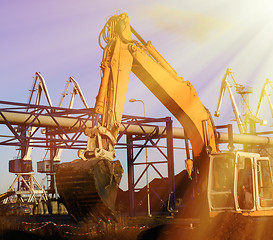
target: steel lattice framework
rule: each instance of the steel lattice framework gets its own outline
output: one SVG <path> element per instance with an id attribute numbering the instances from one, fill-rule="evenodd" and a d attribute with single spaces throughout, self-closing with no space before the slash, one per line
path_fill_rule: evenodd
<path id="1" fill-rule="evenodd" d="M 119 136 L 119 140 L 125 133 L 126 135 L 127 161 L 128 181 L 130 209 L 129 216 L 135 216 L 141 203 L 147 198 L 148 194 L 151 194 L 159 200 L 165 208 L 169 210 L 174 207 L 175 199 L 174 163 L 173 146 L 172 121 L 170 117 L 156 119 L 152 118 L 141 117 L 123 116 L 122 123 L 126 126 L 123 132 Z M 137 203 L 135 200 L 135 192 L 141 189 L 137 187 L 137 185 L 147 172 L 149 168 L 152 168 L 166 184 L 168 186 L 163 189 L 167 194 L 169 200 L 164 199 L 158 194 L 158 190 L 162 190 L 160 186 L 149 188 L 146 194 Z M 156 161 L 137 162 L 137 159 L 144 149 L 145 148 L 152 148 L 158 150 L 164 160 Z M 138 134 L 126 133 L 126 131 L 132 125 L 137 126 L 142 130 L 142 134 Z M 160 171 L 161 167 L 157 166 L 161 164 L 167 165 L 168 176 L 165 178 Z M 159 142 L 163 139 L 166 139 L 166 144 L 167 152 L 162 151 L 162 146 L 159 146 Z M 144 166 L 144 169 L 138 175 L 137 179 L 135 180 L 136 175 L 135 166 Z M 145 131 L 145 126 L 154 127 L 153 131 L 149 133 Z M 164 124 L 163 130 L 159 132 L 159 127 L 157 126 Z"/>
<path id="2" fill-rule="evenodd" d="M 86 147 L 87 141 L 87 137 L 83 135 L 85 128 L 93 126 L 95 122 L 99 121 L 99 116 L 93 113 L 93 109 L 71 109 L 29 104 L 0 101 L 0 123 L 6 126 L 12 134 L 11 136 L 4 135 L 0 135 L 0 145 L 12 146 L 16 146 L 22 149 L 29 147 L 47 148 L 54 152 L 57 148 L 67 149 L 82 149 Z M 167 184 L 166 190 L 170 196 L 168 203 L 161 198 L 154 187 L 149 190 L 157 198 L 167 207 L 172 207 L 175 201 L 174 170 L 173 147 L 173 136 L 172 121 L 170 117 L 164 118 L 151 118 L 123 115 L 121 125 L 121 130 L 117 140 L 117 144 L 116 149 L 127 149 L 128 180 L 130 201 L 130 215 L 134 216 L 138 208 L 139 203 L 135 203 L 134 196 L 134 192 L 139 189 L 137 185 L 147 172 L 149 167 L 153 169 Z M 163 156 L 164 160 L 158 161 L 141 162 L 137 160 L 140 154 L 146 148 L 151 148 L 155 149 Z M 168 173 L 168 178 L 164 178 L 157 164 L 163 164 L 167 165 Z M 144 168 L 135 181 L 135 165 L 144 165 Z M 167 152 L 164 152 L 159 144 L 162 139 L 166 139 L 166 144 Z M 35 130 L 30 133 L 27 130 L 35 126 Z M 133 153 L 137 150 L 136 154 Z"/>
<path id="3" fill-rule="evenodd" d="M 16 146 L 23 147 L 40 147 L 45 148 L 50 147 L 68 149 L 83 149 L 86 145 L 86 140 L 82 140 L 81 137 L 83 135 L 84 129 L 88 126 L 92 126 L 95 116 L 93 113 L 93 109 L 71 109 L 28 104 L 0 101 L 0 113 L 0 123 L 5 124 L 13 135 L 12 136 L 0 135 L 0 145 Z M 28 130 L 31 126 L 35 126 L 35 131 L 28 135 Z"/>

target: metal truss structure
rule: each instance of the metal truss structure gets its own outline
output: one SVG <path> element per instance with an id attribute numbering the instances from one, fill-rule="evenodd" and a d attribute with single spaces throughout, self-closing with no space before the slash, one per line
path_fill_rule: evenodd
<path id="1" fill-rule="evenodd" d="M 0 145 L 24 147 L 60 148 L 65 149 L 81 149 L 86 147 L 86 140 L 79 139 L 82 135 L 85 127 L 92 126 L 92 121 L 94 121 L 94 116 L 92 109 L 72 109 L 35 105 L 0 101 L 0 112 L 0 124 L 5 124 L 13 135 L 0 135 Z M 28 136 L 27 131 L 31 126 L 36 126 L 35 131 Z M 25 109 L 28 109 L 28 113 L 26 113 Z"/>
<path id="2" fill-rule="evenodd" d="M 4 124 L 13 135 L 0 135 L 0 145 L 11 146 L 16 146 L 20 148 L 32 147 L 36 147 L 48 149 L 54 153 L 59 148 L 66 149 L 73 149 L 77 150 L 86 148 L 87 138 L 83 136 L 85 127 L 91 127 L 98 117 L 91 108 L 85 109 L 72 109 L 44 106 L 10 102 L 0 101 L 0 124 Z M 163 181 L 167 182 L 167 191 L 169 195 L 168 203 L 162 199 L 154 188 L 148 189 L 151 191 L 146 194 L 153 193 L 166 207 L 172 207 L 175 201 L 175 195 L 173 194 L 175 189 L 174 182 L 173 141 L 173 136 L 172 122 L 171 118 L 147 118 L 124 115 L 122 119 L 121 130 L 118 138 L 117 149 L 127 149 L 128 180 L 131 206 L 130 207 L 130 214 L 134 215 L 137 210 L 137 205 L 134 204 L 134 192 L 139 189 L 137 185 L 149 168 L 154 169 Z M 161 154 L 164 160 L 160 161 L 141 162 L 136 160 L 144 148 L 154 148 Z M 141 165 L 145 166 L 143 171 L 135 181 L 134 169 L 136 165 Z M 167 165 L 168 173 L 168 178 L 164 178 L 157 164 L 163 164 Z M 163 150 L 159 143 L 162 139 L 166 139 L 167 151 Z M 35 131 L 30 134 L 26 131 L 35 125 Z M 138 151 L 134 156 L 134 149 L 138 149 Z M 126 139 L 126 143 L 122 143 L 122 139 Z"/>
<path id="3" fill-rule="evenodd" d="M 59 108 L 48 106 L 37 105 L 0 101 L 0 122 L 6 126 L 11 134 L 0 135 L 0 145 L 11 146 L 16 146 L 19 151 L 23 155 L 34 147 L 46 148 L 50 155 L 50 160 L 48 160 L 37 162 L 37 167 L 39 172 L 39 167 L 45 165 L 48 169 L 47 174 L 50 184 L 47 193 L 57 196 L 55 180 L 54 167 L 60 161 L 54 161 L 54 158 L 57 152 L 60 148 L 69 149 L 81 149 L 86 147 L 86 140 L 80 140 L 83 133 L 83 129 L 87 125 L 86 122 L 93 118 L 92 109 L 74 110 L 72 115 L 70 115 L 72 110 L 65 108 Z M 16 189 L 14 195 L 21 196 L 23 191 L 25 196 L 27 191 L 28 199 L 25 197 L 18 200 L 24 200 L 28 201 L 30 200 L 36 202 L 36 198 L 44 200 L 46 196 L 40 197 L 40 191 L 44 190 L 36 184 L 38 183 L 33 175 L 32 168 L 32 160 L 26 161 L 20 159 L 9 161 L 15 166 L 25 165 L 27 162 L 29 167 L 28 166 L 26 173 L 23 168 L 22 171 L 15 171 L 10 169 L 11 172 L 16 173 L 15 179 L 11 187 L 12 189 L 17 183 L 17 186 L 29 186 L 25 191 L 20 188 Z M 28 185 L 23 181 L 28 181 L 30 179 L 32 184 Z M 35 187 L 32 183 L 35 183 Z"/>
<path id="4" fill-rule="evenodd" d="M 175 198 L 174 163 L 173 146 L 172 125 L 172 121 L 170 117 L 162 118 L 152 118 L 128 116 L 123 116 L 122 123 L 126 126 L 123 132 L 120 133 L 118 140 L 120 140 L 122 136 L 126 135 L 127 163 L 128 178 L 129 200 L 130 204 L 129 211 L 130 216 L 135 216 L 138 209 L 149 195 L 154 197 L 161 202 L 164 209 L 170 210 L 174 208 Z M 137 203 L 135 200 L 135 192 L 142 189 L 138 187 L 138 184 L 147 172 L 149 168 L 153 169 L 163 181 L 167 187 L 158 186 L 156 187 L 148 187 L 148 183 L 146 193 Z M 140 162 L 137 159 L 145 148 L 151 149 L 152 148 L 157 150 L 164 160 Z M 127 130 L 131 126 L 138 126 L 142 132 L 137 134 L 128 133 Z M 163 176 L 158 165 L 166 165 L 168 174 L 167 178 Z M 158 189 L 162 193 L 162 190 L 166 192 L 168 197 L 167 201 L 158 193 Z M 135 167 L 137 166 L 143 166 L 143 171 L 136 175 Z M 145 125 L 154 128 L 154 130 L 150 132 L 145 131 Z M 166 142 L 166 146 L 159 145 L 159 144 L 163 138 Z M 158 126 L 163 124 L 164 128 L 160 133 L 158 130 Z"/>

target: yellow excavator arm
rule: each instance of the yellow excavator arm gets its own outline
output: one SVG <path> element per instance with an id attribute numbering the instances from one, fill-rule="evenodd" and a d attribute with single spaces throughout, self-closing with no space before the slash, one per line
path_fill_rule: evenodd
<path id="1" fill-rule="evenodd" d="M 107 44 L 104 50 L 101 68 L 103 73 L 102 76 L 100 88 L 95 107 L 95 111 L 101 115 L 102 119 L 102 126 L 112 133 L 113 137 L 117 137 L 119 126 L 121 120 L 130 73 L 132 71 L 145 85 L 162 103 L 179 121 L 184 128 L 192 146 L 195 156 L 199 156 L 206 146 L 210 146 L 212 152 L 216 151 L 214 128 L 209 112 L 202 104 L 195 89 L 189 81 L 185 81 L 181 78 L 158 52 L 153 46 L 151 42 L 146 43 L 129 24 L 128 15 L 124 14 L 113 16 L 106 24 L 103 31 L 108 30 L 107 33 L 102 33 Z M 131 31 L 138 37 L 140 41 L 132 40 Z"/>
<path id="2" fill-rule="evenodd" d="M 130 25 L 128 15 L 124 13 L 120 15 L 114 15 L 108 20 L 100 34 L 100 39 L 104 39 L 105 47 L 100 40 L 100 46 L 104 49 L 101 67 L 101 82 L 95 105 L 95 111 L 101 118 L 93 127 L 85 131 L 88 141 L 86 150 L 78 152 L 80 159 L 73 162 L 60 164 L 57 170 L 56 177 L 58 191 L 68 210 L 75 220 L 79 220 L 91 218 L 95 220 L 99 218 L 105 219 L 109 216 L 113 217 L 113 213 L 116 194 L 122 173 L 122 169 L 119 161 L 112 161 L 116 156 L 114 150 L 119 130 L 131 70 L 145 85 L 178 120 L 184 128 L 193 150 L 197 165 L 201 169 L 208 169 L 209 153 L 217 151 L 214 126 L 209 112 L 201 102 L 196 91 L 189 81 L 184 81 L 158 52 L 153 46 L 151 42 L 145 42 Z M 136 36 L 137 40 L 132 40 L 132 33 Z M 207 180 L 204 173 L 203 181 Z"/>

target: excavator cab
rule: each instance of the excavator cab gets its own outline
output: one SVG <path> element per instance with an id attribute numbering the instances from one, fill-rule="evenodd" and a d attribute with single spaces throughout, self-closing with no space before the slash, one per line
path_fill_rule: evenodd
<path id="1" fill-rule="evenodd" d="M 218 153 L 210 155 L 210 166 L 208 182 L 208 199 L 210 214 L 212 217 L 224 211 L 239 212 L 245 215 L 258 216 L 273 215 L 273 186 L 271 170 L 269 158 L 263 157 L 256 153 L 240 152 L 229 152 L 227 153 Z"/>

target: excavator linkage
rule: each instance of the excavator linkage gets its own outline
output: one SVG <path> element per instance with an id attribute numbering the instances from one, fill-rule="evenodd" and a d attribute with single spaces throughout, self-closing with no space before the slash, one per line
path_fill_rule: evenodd
<path id="1" fill-rule="evenodd" d="M 65 205 L 69 213 L 76 222 L 93 220 L 93 221 L 97 222 L 101 219 L 106 222 L 109 218 L 116 220 L 114 215 L 115 203 L 117 192 L 123 171 L 122 167 L 119 161 L 110 161 L 105 159 L 87 160 L 78 159 L 71 162 L 63 163 L 58 166 L 56 173 L 56 181 L 58 192 L 62 201 Z"/>

